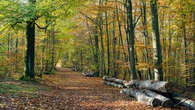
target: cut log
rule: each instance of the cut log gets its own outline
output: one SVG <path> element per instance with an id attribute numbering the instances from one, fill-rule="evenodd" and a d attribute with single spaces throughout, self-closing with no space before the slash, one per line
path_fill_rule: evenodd
<path id="1" fill-rule="evenodd" d="M 79 70 L 75 67 L 73 67 L 72 70 L 73 71 L 77 72 Z"/>
<path id="2" fill-rule="evenodd" d="M 136 98 L 136 100 L 145 104 L 153 107 L 160 106 L 161 105 L 161 101 L 160 100 L 153 97 L 148 96 L 140 90 L 133 88 L 129 88 L 127 89 L 123 89 L 119 92 L 125 94 L 129 96 L 131 96 L 135 98 Z"/>
<path id="3" fill-rule="evenodd" d="M 177 104 L 185 107 L 190 110 L 195 110 L 195 101 L 185 98 L 184 98 L 180 96 L 175 96 L 171 97 L 177 102 Z"/>
<path id="4" fill-rule="evenodd" d="M 86 77 L 94 77 L 96 76 L 92 73 L 84 72 L 82 74 Z"/>
<path id="5" fill-rule="evenodd" d="M 104 84 L 115 87 L 119 88 L 123 88 L 124 86 L 120 84 L 114 83 L 115 82 L 104 81 Z"/>
<path id="6" fill-rule="evenodd" d="M 172 84 L 171 84 L 166 81 L 155 81 L 151 80 L 141 81 L 137 80 L 133 80 L 128 82 L 123 84 L 125 85 L 124 86 L 128 88 L 135 87 L 133 88 L 146 89 L 156 91 L 162 92 L 166 93 L 164 92 L 170 92 L 172 88 Z"/>
<path id="7" fill-rule="evenodd" d="M 149 96 L 157 99 L 161 101 L 161 106 L 166 107 L 173 107 L 174 104 L 173 101 L 170 101 L 172 100 L 160 94 L 158 94 L 152 91 L 148 90 L 143 90 L 144 93 Z"/>
<path id="8" fill-rule="evenodd" d="M 108 76 L 104 76 L 103 79 L 103 80 L 107 81 L 112 82 L 123 85 L 125 83 L 126 83 L 128 82 L 120 79 L 113 78 Z"/>

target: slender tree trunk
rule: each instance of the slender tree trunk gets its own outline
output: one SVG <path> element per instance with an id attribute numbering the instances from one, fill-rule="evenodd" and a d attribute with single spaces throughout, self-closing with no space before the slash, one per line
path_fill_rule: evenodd
<path id="1" fill-rule="evenodd" d="M 155 65 L 154 72 L 155 76 L 155 80 L 163 80 L 162 62 L 161 46 L 160 41 L 159 27 L 158 20 L 158 13 L 157 4 L 157 0 L 150 0 L 151 11 L 152 17 L 152 22 L 153 36 L 152 34 L 153 40 L 154 56 L 154 61 Z"/>
<path id="2" fill-rule="evenodd" d="M 143 15 L 142 20 L 142 24 L 144 28 L 144 30 L 143 34 L 144 38 L 143 37 L 144 41 L 144 46 L 146 47 L 145 50 L 145 60 L 148 65 L 149 63 L 149 58 L 148 51 L 147 47 L 149 43 L 148 33 L 147 22 L 146 7 L 146 0 L 142 0 L 142 9 L 141 7 L 142 11 L 142 17 Z M 149 77 L 149 79 L 152 79 L 152 75 L 150 67 L 149 66 L 147 70 Z"/>
<path id="3" fill-rule="evenodd" d="M 93 64 L 95 61 L 94 62 L 95 54 L 94 46 L 91 34 L 89 24 L 86 18 L 86 24 L 88 31 L 89 40 L 89 44 L 91 48 L 92 54 L 94 58 L 92 58 Z"/>
<path id="4" fill-rule="evenodd" d="M 192 73 L 191 71 L 192 75 L 192 79 L 195 79 L 195 66 L 192 67 Z M 193 53 L 192 51 L 193 54 L 192 57 L 195 58 L 195 43 L 193 43 L 193 48 L 192 46 L 193 50 L 192 49 Z M 195 12 L 193 10 L 192 15 L 192 22 L 193 22 L 195 22 Z M 193 38 L 195 39 L 195 33 L 193 30 L 192 37 Z M 192 29 L 194 30 L 195 29 L 195 25 L 192 23 Z M 192 1 L 195 2 L 195 0 Z M 192 61 L 192 63 L 193 63 L 193 62 Z"/>
<path id="5" fill-rule="evenodd" d="M 129 58 L 128 54 L 129 54 L 130 53 L 129 44 L 129 32 L 127 28 L 128 28 L 128 22 L 129 24 L 127 17 L 124 17 L 124 21 L 125 21 L 127 25 L 124 25 L 125 34 L 126 36 L 125 35 L 127 45 L 128 47 L 128 51 L 127 49 L 128 53 L 127 55 L 125 52 L 125 50 L 124 46 L 123 46 L 124 58 L 126 64 L 130 61 Z M 131 70 L 130 72 L 130 68 L 126 68 L 128 69 L 125 69 L 124 78 L 122 79 L 126 79 L 127 73 L 128 71 L 128 76 L 130 76 Z M 124 4 L 124 9 L 127 9 L 127 0 L 123 0 Z M 121 44 L 123 45 L 124 45 L 125 44 Z"/>
<path id="6" fill-rule="evenodd" d="M 124 50 L 123 39 L 122 37 L 123 35 L 122 36 L 121 24 L 119 14 L 119 10 L 120 6 L 119 8 L 117 3 L 118 1 L 119 0 L 115 0 L 116 4 L 116 16 L 118 24 L 119 37 L 118 40 L 119 45 L 118 50 L 117 60 L 119 61 L 120 59 L 121 50 L 120 52 L 121 47 L 120 49 L 121 45 L 123 49 Z M 121 71 L 120 70 L 119 63 L 117 63 L 117 70 L 118 68 L 117 72 Z M 125 73 L 123 78 L 127 77 L 126 76 L 126 71 Z M 125 55 L 126 57 L 125 52 L 126 51 L 123 51 L 124 57 Z"/>
<path id="7" fill-rule="evenodd" d="M 186 87 L 188 84 L 188 74 L 189 76 L 188 67 L 188 57 L 187 46 L 187 42 L 186 29 L 186 24 L 184 20 L 185 20 L 185 15 L 182 15 L 182 19 L 183 17 L 182 22 L 182 29 L 183 33 L 182 31 L 183 35 L 183 39 L 184 43 L 183 42 L 184 48 L 184 62 L 185 72 L 187 77 L 186 78 Z"/>
<path id="8" fill-rule="evenodd" d="M 99 68 L 100 70 L 99 65 L 99 42 L 97 29 L 98 29 L 96 25 L 95 30 L 94 34 L 96 35 L 94 35 L 95 39 L 95 58 L 94 58 L 96 70 L 95 71 L 95 76 L 97 76 L 98 78 L 99 74 Z"/>
<path id="9" fill-rule="evenodd" d="M 168 59 L 167 66 L 167 74 L 171 73 L 170 72 L 170 68 L 169 67 L 170 63 L 169 59 L 171 55 L 172 51 L 171 52 L 172 46 L 172 41 L 171 28 L 170 29 L 171 25 L 171 20 L 170 15 L 169 13 L 168 24 L 168 29 L 169 29 L 168 33 L 169 39 L 169 44 L 168 42 L 169 46 L 168 44 L 167 58 Z"/>
<path id="10" fill-rule="evenodd" d="M 50 57 L 49 59 L 50 51 L 50 38 L 51 32 L 49 29 L 48 31 L 44 33 L 47 35 L 46 48 L 46 53 L 48 54 L 46 59 L 45 66 L 45 72 L 48 73 L 49 72 L 49 68 L 50 60 L 49 62 Z"/>
<path id="11" fill-rule="evenodd" d="M 116 68 L 117 70 L 116 65 L 116 45 L 117 41 L 115 31 L 115 15 L 116 13 L 114 9 L 113 16 L 114 14 L 113 18 L 113 22 L 112 25 L 113 23 L 112 27 L 113 25 L 112 30 L 113 40 L 112 38 L 113 44 L 113 62 L 112 60 L 113 64 L 113 74 L 114 72 L 113 77 L 117 77 L 117 75 Z"/>
<path id="12" fill-rule="evenodd" d="M 83 68 L 83 51 L 81 47 L 80 52 L 80 67 L 82 71 Z"/>
<path id="13" fill-rule="evenodd" d="M 8 60 L 10 60 L 10 56 L 11 44 L 11 32 L 9 32 L 8 35 L 8 42 L 7 47 L 8 45 L 7 56 Z M 11 72 L 11 64 L 10 62 L 8 68 L 6 68 L 7 70 L 7 74 L 6 74 L 8 78 L 10 76 Z"/>
<path id="14" fill-rule="evenodd" d="M 130 66 L 132 74 L 132 79 L 137 79 L 136 71 L 135 62 L 135 58 L 134 54 L 135 56 L 134 47 L 134 41 L 135 43 L 134 38 L 135 38 L 134 31 L 133 17 L 131 16 L 133 16 L 132 9 L 132 1 L 130 0 L 128 0 L 127 7 L 128 24 L 129 38 L 129 54 Z"/>
<path id="15" fill-rule="evenodd" d="M 55 68 L 55 26 L 54 21 L 51 26 L 51 34 L 50 32 L 51 38 L 51 42 L 52 44 L 51 49 L 52 47 L 51 52 L 51 67 L 49 71 L 50 74 Z"/>
<path id="16" fill-rule="evenodd" d="M 107 70 L 107 75 L 111 74 L 110 73 L 110 42 L 109 31 L 108 18 L 108 13 L 109 12 L 105 11 L 105 15 L 106 29 L 106 34 L 107 42 L 106 40 L 107 46 L 107 67 L 108 65 Z M 107 7 L 107 4 L 108 0 L 106 0 L 105 4 Z"/>
<path id="17" fill-rule="evenodd" d="M 19 71 L 18 70 L 18 41 L 19 41 L 17 36 L 16 40 L 15 49 L 15 72 Z"/>
<path id="18" fill-rule="evenodd" d="M 101 43 L 101 64 L 102 62 L 101 67 L 101 73 L 102 75 L 105 74 L 105 64 L 104 51 L 104 47 L 103 34 L 103 21 L 102 14 L 103 13 L 99 12 L 99 20 L 100 18 L 99 22 L 100 26 L 99 27 L 100 31 Z M 101 7 L 103 4 L 102 0 L 99 0 L 99 6 Z"/>

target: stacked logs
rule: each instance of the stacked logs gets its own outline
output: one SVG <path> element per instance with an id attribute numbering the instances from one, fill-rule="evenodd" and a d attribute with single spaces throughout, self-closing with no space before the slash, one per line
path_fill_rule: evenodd
<path id="1" fill-rule="evenodd" d="M 195 110 L 195 102 L 189 99 L 184 98 L 179 95 L 174 94 L 173 88 L 174 86 L 170 83 L 166 81 L 162 81 L 144 80 L 133 80 L 128 82 L 123 80 L 118 79 L 106 76 L 104 76 L 103 79 L 105 84 L 108 85 L 115 87 L 121 88 L 120 94 L 121 93 L 122 93 L 132 97 L 136 98 L 136 100 L 150 106 L 156 107 L 154 106 L 172 107 L 173 107 L 176 105 L 181 105 L 186 107 L 191 110 Z"/>

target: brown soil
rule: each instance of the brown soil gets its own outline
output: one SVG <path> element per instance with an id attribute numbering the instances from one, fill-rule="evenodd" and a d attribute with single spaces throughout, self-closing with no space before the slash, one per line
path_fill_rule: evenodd
<path id="1" fill-rule="evenodd" d="M 154 107 L 149 107 L 145 105 L 134 100 L 134 99 L 121 94 L 119 89 L 104 85 L 102 79 L 98 78 L 88 78 L 81 75 L 81 73 L 77 72 L 72 72 L 71 70 L 67 69 L 58 69 L 59 73 L 57 71 L 55 75 L 44 75 L 42 80 L 40 80 L 40 82 L 39 86 L 40 86 L 47 89 L 45 89 L 40 90 L 36 95 L 20 94 L 22 95 L 12 96 L 1 96 L 0 94 L 0 104 L 7 104 L 7 105 L 1 108 L 1 106 L 0 105 L 0 109 L 11 110 L 180 110 L 183 108 L 174 108 L 174 109 L 158 107 L 152 108 Z"/>

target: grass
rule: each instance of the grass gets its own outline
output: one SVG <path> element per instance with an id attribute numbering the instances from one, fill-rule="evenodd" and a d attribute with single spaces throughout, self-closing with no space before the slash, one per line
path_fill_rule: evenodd
<path id="1" fill-rule="evenodd" d="M 7 82 L 0 82 L 0 94 L 24 94 L 22 93 L 31 94 L 37 93 L 38 89 L 36 86 L 27 84 L 20 84 L 16 82 L 9 83 Z"/>

